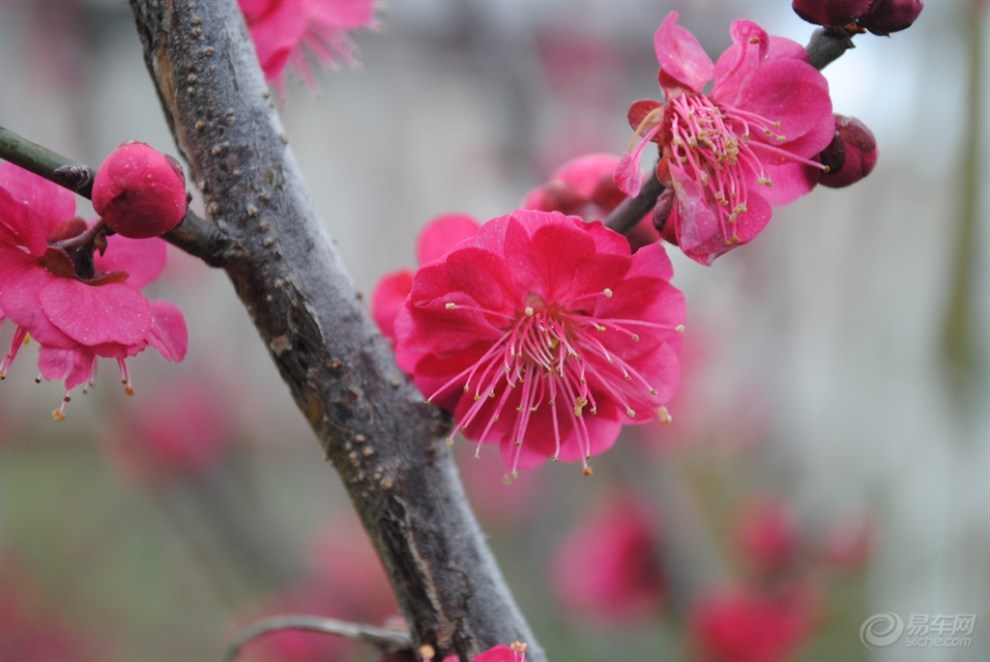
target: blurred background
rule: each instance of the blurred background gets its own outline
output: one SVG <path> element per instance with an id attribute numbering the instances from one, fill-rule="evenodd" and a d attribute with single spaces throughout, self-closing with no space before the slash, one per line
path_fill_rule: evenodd
<path id="1" fill-rule="evenodd" d="M 847 190 L 819 189 L 777 212 L 762 238 L 703 268 L 673 251 L 677 284 L 689 299 L 683 379 L 669 426 L 631 428 L 585 479 L 575 465 L 545 465 L 505 487 L 495 448 L 475 462 L 468 441 L 456 446 L 467 488 L 520 604 L 552 660 L 981 660 L 990 655 L 990 463 L 988 163 L 987 2 L 930 0 L 913 28 L 888 38 L 860 35 L 855 48 L 826 69 L 836 112 L 859 118 L 875 131 L 881 156 L 873 175 Z M 335 474 L 290 399 L 225 276 L 170 248 L 170 265 L 149 294 L 180 303 L 190 328 L 190 353 L 178 366 L 147 352 L 129 362 L 137 393 L 126 398 L 108 364 L 90 394 L 75 394 L 62 424 L 50 418 L 62 395 L 61 384 L 34 384 L 36 347 L 26 346 L 0 389 L 0 661 L 216 661 L 237 630 L 257 617 L 292 610 L 378 624 L 396 613 L 383 575 Z M 631 136 L 624 112 L 638 98 L 659 98 L 652 33 L 671 9 L 714 56 L 727 46 L 730 20 L 751 17 L 772 32 L 806 43 L 812 31 L 783 1 L 393 0 L 377 5 L 377 30 L 354 33 L 360 65 L 316 74 L 316 92 L 290 79 L 281 107 L 284 123 L 322 215 L 360 289 L 369 294 L 384 273 L 414 266 L 414 238 L 427 220 L 458 210 L 485 219 L 508 212 L 565 160 L 589 152 L 623 152 Z M 0 4 L 0 124 L 75 159 L 95 165 L 124 140 L 137 139 L 174 154 L 125 1 L 3 0 Z M 375 660 L 368 649 L 313 635 L 286 635 L 259 642 L 243 654 L 250 660 Z M 877 636 L 899 618 L 905 633 L 887 646 Z M 7 349 L 13 329 L 0 329 L 0 347 Z"/>

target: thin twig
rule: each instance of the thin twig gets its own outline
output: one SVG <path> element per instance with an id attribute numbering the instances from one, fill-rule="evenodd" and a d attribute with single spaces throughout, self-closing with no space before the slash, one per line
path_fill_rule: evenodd
<path id="1" fill-rule="evenodd" d="M 379 627 L 323 617 L 306 615 L 282 615 L 261 620 L 245 628 L 235 637 L 224 654 L 223 662 L 234 662 L 244 645 L 253 639 L 262 635 L 283 630 L 305 631 L 340 636 L 372 644 L 385 651 L 391 652 L 412 648 L 412 640 L 407 630 Z"/>
<path id="2" fill-rule="evenodd" d="M 855 47 L 850 32 L 843 28 L 822 28 L 815 31 L 806 49 L 809 59 L 809 63 L 820 71 L 839 57 L 846 51 Z"/>
<path id="3" fill-rule="evenodd" d="M 91 199 L 95 172 L 90 166 L 77 162 L 32 141 L 0 125 L 0 159 L 6 160 L 52 182 L 86 198 Z M 201 259 L 212 266 L 224 266 L 226 242 L 216 226 L 188 209 L 180 225 L 162 237 L 184 251 Z"/>
<path id="4" fill-rule="evenodd" d="M 652 210 L 665 187 L 659 181 L 656 175 L 656 165 L 651 170 L 638 195 L 633 198 L 627 198 L 604 219 L 604 225 L 622 234 L 626 234 L 631 231 L 642 218 L 646 214 Z"/>

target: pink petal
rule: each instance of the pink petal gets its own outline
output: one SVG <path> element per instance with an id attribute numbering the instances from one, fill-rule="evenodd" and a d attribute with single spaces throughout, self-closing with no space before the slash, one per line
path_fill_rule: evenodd
<path id="1" fill-rule="evenodd" d="M 102 256 L 97 253 L 94 257 L 94 264 L 98 272 L 122 271 L 129 274 L 126 284 L 136 289 L 141 289 L 159 276 L 166 263 L 166 242 L 159 238 L 133 239 L 117 235 L 108 236 L 108 247 Z"/>
<path id="2" fill-rule="evenodd" d="M 299 46 L 306 31 L 307 17 L 305 12 L 299 11 L 299 7 L 284 1 L 277 3 L 260 19 L 248 25 L 258 56 L 259 61 L 265 73 L 266 80 L 270 81 L 279 77 L 288 62 L 291 52 Z"/>
<path id="3" fill-rule="evenodd" d="M 579 193 L 582 197 L 590 199 L 602 180 L 615 170 L 620 157 L 606 153 L 592 153 L 577 157 L 566 162 L 552 174 L 551 180 L 560 180 Z"/>
<path id="4" fill-rule="evenodd" d="M 78 344 L 54 325 L 42 309 L 39 297 L 40 291 L 47 285 L 59 279 L 19 251 L 0 245 L 0 257 L 3 261 L 0 267 L 0 277 L 5 278 L 11 275 L 10 281 L 0 280 L 0 310 L 16 324 L 25 329 L 42 345 L 65 348 L 72 347 Z"/>
<path id="5" fill-rule="evenodd" d="M 395 321 L 404 306 L 407 297 L 412 290 L 413 274 L 412 270 L 401 270 L 385 276 L 379 281 L 372 296 L 372 314 L 377 326 L 384 336 L 394 342 L 396 338 L 395 331 Z"/>
<path id="6" fill-rule="evenodd" d="M 373 0 L 306 0 L 304 11 L 315 21 L 324 26 L 351 29 L 366 25 L 371 21 L 373 14 Z"/>
<path id="7" fill-rule="evenodd" d="M 479 222 L 470 215 L 453 213 L 439 216 L 426 225 L 419 236 L 417 244 L 417 260 L 420 266 L 426 264 L 446 254 L 458 244 L 476 235 L 480 226 Z"/>
<path id="8" fill-rule="evenodd" d="M 26 204 L 15 200 L 12 194 L 4 188 L 0 188 L 0 243 L 12 246 L 24 246 L 33 255 L 38 257 L 44 254 L 47 249 L 47 240 L 49 228 L 43 217 Z"/>
<path id="9" fill-rule="evenodd" d="M 621 192 L 630 197 L 635 197 L 640 192 L 642 184 L 642 178 L 639 167 L 639 153 L 642 148 L 638 146 L 634 154 L 625 154 L 621 157 L 619 162 L 614 171 L 614 183 Z M 641 145 L 648 141 L 643 140 Z"/>
<path id="10" fill-rule="evenodd" d="M 152 323 L 146 339 L 150 345 L 159 351 L 166 360 L 174 362 L 182 361 L 186 355 L 188 344 L 188 333 L 183 313 L 175 304 L 161 300 L 149 301 L 152 318 Z"/>
<path id="11" fill-rule="evenodd" d="M 782 123 L 779 130 L 787 139 L 787 143 L 778 144 L 793 152 L 795 146 L 800 145 L 800 156 L 809 157 L 817 154 L 831 142 L 835 128 L 827 82 L 822 74 L 806 63 L 791 58 L 766 62 L 756 74 L 746 81 L 746 86 L 740 95 L 737 106 L 741 109 L 761 115 L 769 120 Z"/>
<path id="12" fill-rule="evenodd" d="M 714 73 L 714 65 L 698 41 L 690 31 L 678 25 L 679 12 L 671 11 L 656 32 L 654 38 L 654 46 L 661 71 L 670 79 L 694 92 L 699 93 L 712 78 Z"/>
<path id="13" fill-rule="evenodd" d="M 6 189 L 14 200 L 28 206 L 39 216 L 45 227 L 45 235 L 50 234 L 58 224 L 73 217 L 76 209 L 75 195 L 66 189 L 4 160 L 0 165 L 0 188 Z"/>
<path id="14" fill-rule="evenodd" d="M 40 375 L 45 379 L 51 381 L 64 381 L 67 391 L 88 381 L 91 377 L 96 356 L 87 349 L 80 346 L 69 349 L 54 348 L 43 345 L 39 351 L 38 367 Z"/>
<path id="15" fill-rule="evenodd" d="M 89 346 L 111 343 L 130 345 L 143 341 L 151 325 L 151 312 L 147 300 L 137 291 L 122 283 L 112 283 L 95 287 L 71 279 L 57 278 L 40 288 L 39 299 L 43 312 L 58 329 L 81 344 Z"/>

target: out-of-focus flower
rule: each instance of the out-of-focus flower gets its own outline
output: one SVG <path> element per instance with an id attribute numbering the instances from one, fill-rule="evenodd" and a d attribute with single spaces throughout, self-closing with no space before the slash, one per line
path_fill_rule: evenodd
<path id="1" fill-rule="evenodd" d="M 113 425 L 106 436 L 107 447 L 111 457 L 124 473 L 137 480 L 156 482 L 174 477 L 206 472 L 217 463 L 229 449 L 233 441 L 232 425 L 215 396 L 200 380 L 181 378 L 158 386 L 150 398 L 135 404 L 115 416 Z"/>
<path id="2" fill-rule="evenodd" d="M 656 32 L 654 43 L 660 67 L 659 81 L 667 103 L 639 100 L 630 107 L 629 118 L 639 142 L 621 161 L 615 172 L 616 184 L 628 195 L 637 195 L 641 185 L 639 159 L 646 144 L 657 141 L 662 157 L 655 173 L 663 185 L 673 188 L 675 201 L 665 221 L 673 227 L 671 237 L 690 258 L 707 265 L 722 254 L 755 238 L 771 220 L 772 206 L 789 203 L 814 188 L 821 165 L 812 159 L 830 143 L 835 129 L 826 79 L 808 63 L 805 49 L 791 40 L 770 36 L 758 24 L 745 20 L 734 21 L 730 32 L 734 43 L 713 63 L 692 34 L 677 24 L 678 12 L 671 12 Z M 709 93 L 703 90 L 713 80 Z"/>
<path id="3" fill-rule="evenodd" d="M 531 190 L 523 201 L 523 208 L 545 211 L 558 211 L 565 214 L 578 216 L 589 222 L 603 219 L 627 197 L 617 186 L 612 175 L 621 159 L 616 155 L 602 153 L 593 153 L 577 157 L 566 162 L 553 172 L 548 182 Z M 626 237 L 634 250 L 660 239 L 653 226 L 650 214 L 646 214 L 642 220 Z"/>
<path id="4" fill-rule="evenodd" d="M 660 529 L 656 516 L 652 514 L 643 501 L 631 495 L 621 495 L 602 502 L 571 532 L 560 546 L 552 569 L 553 583 L 561 604 L 585 618 L 614 623 L 630 623 L 657 613 L 664 601 L 666 582 L 661 570 Z"/>
<path id="5" fill-rule="evenodd" d="M 159 239 L 134 240 L 115 235 L 106 237 L 99 224 L 89 226 L 76 216 L 73 194 L 10 163 L 0 163 L 0 325 L 9 318 L 17 327 L 9 350 L 0 364 L 0 377 L 5 376 L 20 348 L 30 336 L 40 344 L 38 366 L 41 377 L 50 380 L 64 380 L 66 393 L 61 406 L 52 413 L 56 420 L 62 420 L 71 389 L 95 378 L 97 356 L 116 359 L 128 394 L 132 389 L 125 360 L 152 345 L 170 362 L 183 359 L 187 345 L 187 332 L 182 312 L 170 302 L 147 300 L 139 290 L 157 277 L 165 263 L 165 244 Z"/>
<path id="6" fill-rule="evenodd" d="M 57 601 L 45 599 L 27 573 L 26 568 L 12 559 L 8 554 L 0 551 L 0 574 L 3 589 L 0 593 L 0 659 L 4 662 L 63 662 L 67 660 L 93 660 L 103 658 L 91 641 L 84 634 L 67 622 L 59 612 Z"/>
<path id="7" fill-rule="evenodd" d="M 315 80 L 307 62 L 307 53 L 313 57 L 324 67 L 334 66 L 337 62 L 353 63 L 353 43 L 347 32 L 358 28 L 371 26 L 373 16 L 373 0 L 238 0 L 244 15 L 262 67 L 269 82 L 274 81 L 279 88 L 283 87 L 282 76 L 287 64 L 291 64 L 312 90 L 315 86 Z"/>
<path id="8" fill-rule="evenodd" d="M 175 228 L 183 219 L 187 205 L 184 173 L 180 165 L 172 158 L 141 142 L 129 142 L 123 144 L 104 159 L 97 171 L 93 183 L 92 207 L 113 230 L 123 236 L 138 239 L 158 236 Z"/>
<path id="9" fill-rule="evenodd" d="M 909 28 L 919 17 L 924 5 L 922 0 L 876 0 L 872 3 L 870 11 L 858 22 L 862 27 L 877 35 L 884 36 Z"/>
<path id="10" fill-rule="evenodd" d="M 689 634 L 693 647 L 694 658 L 701 662 L 781 662 L 794 659 L 801 646 L 811 634 L 815 617 L 815 604 L 808 590 L 803 585 L 795 585 L 778 594 L 770 595 L 755 592 L 748 589 L 731 589 L 705 596 L 693 607 L 689 617 Z"/>
<path id="11" fill-rule="evenodd" d="M 800 533 L 796 514 L 790 504 L 779 496 L 765 496 L 754 500 L 745 508 L 741 516 L 738 534 L 741 545 L 760 575 L 775 575 L 790 569 L 797 559 L 800 543 Z"/>
<path id="12" fill-rule="evenodd" d="M 874 549 L 876 533 L 876 528 L 870 520 L 863 518 L 843 520 L 837 523 L 829 530 L 825 539 L 822 543 L 822 551 L 821 562 L 829 569 L 841 572 L 852 572 L 862 570 L 869 560 Z"/>
<path id="13" fill-rule="evenodd" d="M 526 643 L 516 641 L 509 645 L 498 645 L 471 658 L 471 662 L 525 662 L 525 652 L 528 647 Z M 458 662 L 459 658 L 455 654 L 444 658 L 443 662 Z"/>
<path id="14" fill-rule="evenodd" d="M 829 167 L 828 172 L 823 172 L 820 177 L 820 184 L 833 188 L 845 187 L 862 179 L 871 173 L 878 159 L 878 149 L 876 139 L 868 127 L 857 119 L 835 114 L 836 127 L 833 139 L 829 145 L 819 156 L 820 161 Z"/>
<path id="15" fill-rule="evenodd" d="M 668 282 L 673 270 L 660 244 L 646 247 L 631 256 L 626 238 L 600 225 L 558 213 L 520 210 L 485 223 L 476 235 L 417 270 L 411 291 L 395 322 L 397 362 L 411 376 L 429 401 L 453 412 L 457 431 L 481 443 L 498 443 L 511 474 L 551 459 L 580 462 L 589 474 L 588 459 L 612 446 L 623 424 L 638 424 L 669 416 L 664 405 L 671 397 L 679 380 L 678 352 L 685 314 L 683 295 Z"/>

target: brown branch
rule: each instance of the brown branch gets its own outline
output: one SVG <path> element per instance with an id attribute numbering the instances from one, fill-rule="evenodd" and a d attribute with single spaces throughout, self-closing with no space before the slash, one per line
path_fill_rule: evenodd
<path id="1" fill-rule="evenodd" d="M 455 652 L 464 659 L 497 644 L 520 640 L 529 643 L 529 660 L 545 659 L 504 582 L 467 502 L 448 448 L 438 439 L 449 426 L 447 417 L 423 404 L 422 396 L 398 370 L 388 346 L 374 326 L 326 232 L 298 170 L 263 79 L 247 30 L 234 0 L 131 0 L 146 60 L 174 136 L 205 196 L 207 211 L 230 242 L 226 270 L 282 376 L 340 476 L 386 568 L 417 647 L 429 643 L 441 656 Z"/>

